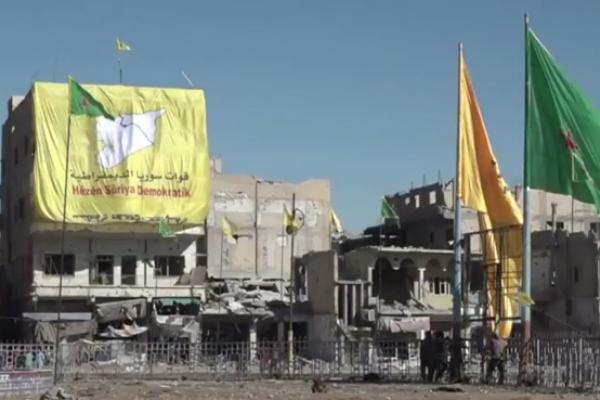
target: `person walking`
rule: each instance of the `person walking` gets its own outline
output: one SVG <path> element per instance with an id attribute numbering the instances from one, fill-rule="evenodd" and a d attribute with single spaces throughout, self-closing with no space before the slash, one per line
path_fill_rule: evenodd
<path id="1" fill-rule="evenodd" d="M 420 365 L 421 377 L 424 382 L 430 383 L 433 379 L 433 342 L 432 338 L 431 331 L 427 331 L 425 334 L 425 338 L 420 342 Z"/>
<path id="2" fill-rule="evenodd" d="M 502 385 L 504 383 L 505 375 L 505 350 L 507 346 L 507 342 L 501 338 L 496 334 L 496 333 L 492 333 L 488 348 L 490 355 L 486 377 L 486 382 L 489 383 L 495 370 L 498 369 L 498 384 Z"/>

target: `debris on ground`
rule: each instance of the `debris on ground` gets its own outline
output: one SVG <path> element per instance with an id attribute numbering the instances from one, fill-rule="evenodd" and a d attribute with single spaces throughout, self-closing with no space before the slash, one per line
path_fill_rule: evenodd
<path id="1" fill-rule="evenodd" d="M 465 391 L 461 388 L 456 386 L 442 386 L 432 389 L 432 391 L 437 392 L 442 392 L 457 393 L 461 393 Z"/>
<path id="2" fill-rule="evenodd" d="M 60 391 L 58 387 L 44 395 L 40 400 L 124 400 L 212 400 L 216 399 L 229 400 L 271 400 L 275 399 L 294 400 L 463 400 L 483 399 L 488 400 L 556 400 L 560 398 L 578 400 L 598 400 L 592 388 L 582 394 L 572 390 L 553 390 L 550 394 L 540 388 L 535 390 L 507 385 L 482 386 L 478 385 L 466 385 L 401 383 L 377 384 L 376 388 L 361 379 L 365 376 L 359 375 L 360 379 L 353 383 L 341 381 L 332 383 L 323 376 L 319 376 L 317 382 L 300 380 L 259 380 L 241 381 L 221 379 L 218 383 L 215 378 L 196 380 L 191 378 L 186 381 L 178 381 L 175 387 L 173 379 L 153 377 L 147 380 L 132 379 L 113 377 L 109 379 L 71 382 Z M 324 381 L 326 382 L 328 391 L 323 394 L 310 392 L 307 388 Z M 20 393 L 9 398 L 16 400 L 38 400 L 41 394 L 34 396 Z M 443 390 L 431 390 L 442 386 Z M 455 392 L 456 388 L 460 388 L 463 392 Z"/>
<path id="3" fill-rule="evenodd" d="M 56 386 L 46 391 L 40 398 L 40 400 L 75 400 L 75 399 L 72 395 L 65 392 L 63 388 Z"/>
<path id="4" fill-rule="evenodd" d="M 312 393 L 323 393 L 327 392 L 328 389 L 327 385 L 318 378 L 314 378 L 316 379 L 313 379 L 312 389 Z"/>
<path id="5" fill-rule="evenodd" d="M 381 382 L 381 380 L 382 380 L 380 375 L 376 373 L 368 373 L 364 375 L 363 379 L 365 382 L 369 382 L 373 383 L 377 382 Z"/>

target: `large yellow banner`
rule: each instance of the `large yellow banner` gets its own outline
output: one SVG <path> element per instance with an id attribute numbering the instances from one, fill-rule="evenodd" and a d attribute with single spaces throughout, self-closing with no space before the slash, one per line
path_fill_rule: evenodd
<path id="1" fill-rule="evenodd" d="M 461 52 L 459 120 L 459 192 L 464 205 L 479 212 L 479 222 L 481 231 L 486 231 L 482 236 L 484 255 L 483 261 L 488 273 L 488 300 L 490 316 L 500 320 L 498 325 L 492 324 L 499 335 L 507 339 L 511 334 L 514 318 L 518 316 L 519 305 L 512 299 L 521 287 L 522 261 L 522 213 L 513 195 L 501 174 L 497 160 L 492 149 L 483 117 L 464 58 Z M 502 271 L 500 276 L 496 276 L 495 265 L 502 263 Z M 501 296 L 499 303 L 496 296 Z"/>
<path id="2" fill-rule="evenodd" d="M 194 225 L 203 223 L 209 209 L 210 193 L 210 170 L 206 126 L 206 110 L 203 90 L 153 88 L 120 86 L 82 85 L 92 96 L 103 104 L 107 111 L 116 117 L 114 121 L 103 117 L 70 116 L 71 138 L 68 170 L 66 220 L 70 223 L 87 224 L 120 223 L 126 222 L 153 223 L 165 219 L 170 223 L 180 225 Z M 55 83 L 35 83 L 33 89 L 36 141 L 34 169 L 34 194 L 37 219 L 43 221 L 62 221 L 69 117 L 68 85 Z"/>

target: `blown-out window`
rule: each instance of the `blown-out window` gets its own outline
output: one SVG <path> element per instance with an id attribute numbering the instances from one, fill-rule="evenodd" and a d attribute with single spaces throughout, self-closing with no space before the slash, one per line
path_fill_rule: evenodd
<path id="1" fill-rule="evenodd" d="M 61 270 L 61 262 L 63 261 L 63 257 L 59 254 L 44 254 L 44 273 L 47 275 L 59 275 Z M 75 267 L 75 258 L 74 254 L 64 254 L 64 260 L 62 269 L 63 275 L 74 275 Z"/>
<path id="2" fill-rule="evenodd" d="M 155 270 L 156 276 L 179 276 L 183 274 L 185 262 L 183 256 L 155 256 Z"/>

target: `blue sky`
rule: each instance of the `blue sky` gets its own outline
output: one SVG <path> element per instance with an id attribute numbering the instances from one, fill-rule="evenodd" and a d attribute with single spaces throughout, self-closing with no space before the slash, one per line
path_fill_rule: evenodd
<path id="1" fill-rule="evenodd" d="M 213 155 L 223 157 L 225 173 L 256 175 L 271 179 L 296 181 L 319 177 L 331 180 L 334 206 L 346 226 L 356 231 L 377 221 L 380 195 L 409 189 L 411 182 L 434 181 L 440 169 L 444 180 L 453 176 L 456 126 L 456 42 L 462 41 L 489 132 L 504 175 L 513 184 L 521 182 L 523 119 L 523 13 L 529 12 L 533 28 L 575 81 L 595 100 L 600 99 L 600 2 L 583 0 L 559 1 L 467 1 L 335 0 L 175 1 L 133 0 L 73 1 L 21 0 L 6 2 L 0 15 L 0 34 L 2 49 L 1 98 L 27 92 L 33 80 L 65 80 L 70 73 L 82 82 L 113 83 L 119 81 L 114 40 L 118 35 L 134 48 L 124 59 L 125 83 L 158 86 L 186 86 L 181 70 L 206 91 L 210 147 Z M 5 105 L 0 110 L 2 121 L 6 115 Z"/>

